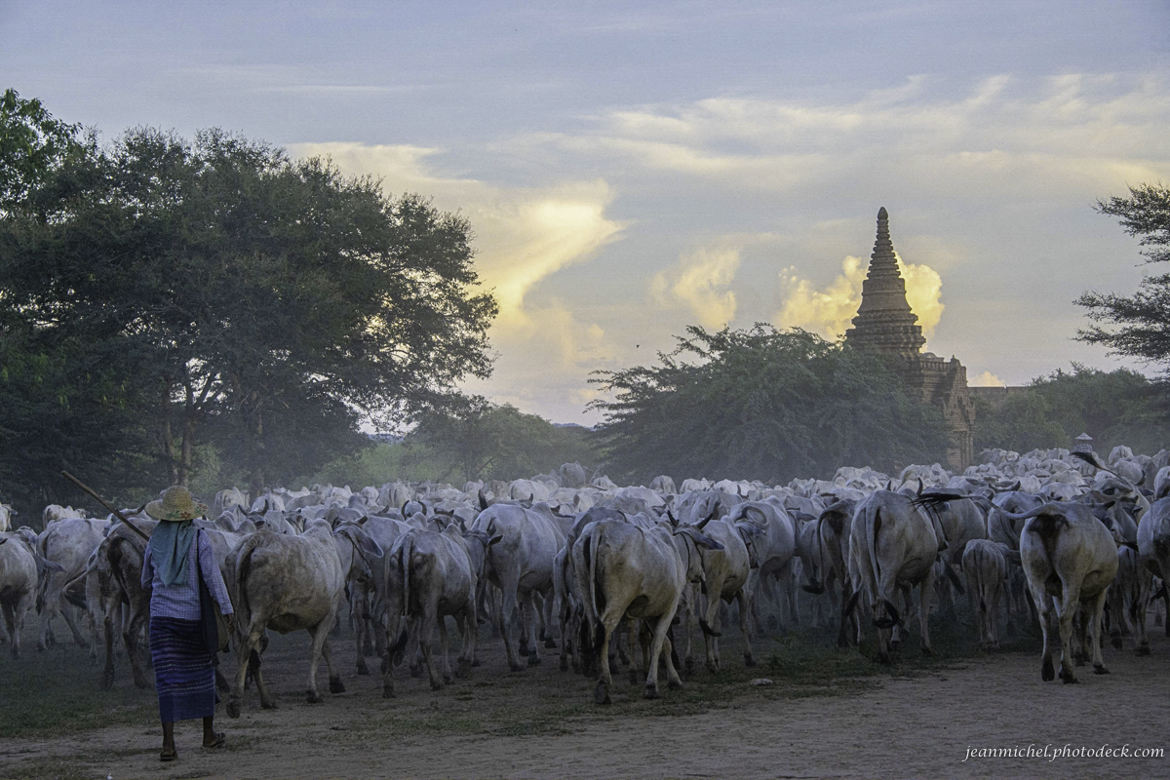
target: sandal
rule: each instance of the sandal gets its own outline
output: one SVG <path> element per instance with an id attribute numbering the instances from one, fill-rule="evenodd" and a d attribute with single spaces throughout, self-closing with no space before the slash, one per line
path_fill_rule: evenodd
<path id="1" fill-rule="evenodd" d="M 206 743 L 201 746 L 205 749 L 215 749 L 223 747 L 226 742 L 226 736 L 224 732 L 215 732 L 213 742 L 209 744 Z"/>
<path id="2" fill-rule="evenodd" d="M 164 750 L 160 752 L 159 758 L 163 762 L 175 761 L 177 758 L 177 750 Z"/>

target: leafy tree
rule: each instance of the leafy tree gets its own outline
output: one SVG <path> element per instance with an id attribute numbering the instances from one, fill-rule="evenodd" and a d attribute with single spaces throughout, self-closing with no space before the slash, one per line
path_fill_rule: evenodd
<path id="1" fill-rule="evenodd" d="M 149 434 L 138 411 L 144 395 L 123 350 L 110 348 L 97 334 L 79 330 L 68 333 L 55 331 L 45 323 L 56 316 L 51 310 L 15 294 L 13 288 L 46 274 L 34 265 L 18 271 L 9 261 L 25 250 L 48 220 L 61 218 L 62 210 L 52 204 L 67 202 L 78 183 L 72 172 L 92 166 L 99 154 L 92 137 L 83 135 L 78 127 L 57 120 L 36 100 L 26 100 L 9 88 L 0 99 L 0 267 L 5 275 L 0 280 L 0 472 L 4 476 L 1 499 L 14 503 L 23 516 L 20 521 L 35 525 L 41 508 L 51 501 L 78 503 L 84 496 L 58 474 L 65 468 L 124 496 L 140 492 L 151 466 Z M 71 292 L 67 287 L 57 292 L 65 297 Z"/>
<path id="2" fill-rule="evenodd" d="M 452 412 L 436 412 L 423 416 L 418 426 L 405 440 L 407 451 L 403 464 L 407 469 L 417 469 L 425 464 L 437 472 L 436 479 L 465 481 L 527 477 L 551 470 L 566 462 L 594 463 L 596 458 L 583 427 L 559 427 L 536 415 L 526 414 L 509 405 L 491 405 L 479 397 L 465 400 L 461 408 Z"/>
<path id="3" fill-rule="evenodd" d="M 40 185 L 72 155 L 85 152 L 92 141 L 87 142 L 81 135 L 79 126 L 62 122 L 51 115 L 37 99 L 21 99 L 19 93 L 9 87 L 0 98 L 0 216 L 22 206 L 27 200 L 29 193 Z"/>
<path id="4" fill-rule="evenodd" d="M 1074 364 L 1071 371 L 1057 370 L 1048 376 L 1034 379 L 1031 384 L 1008 395 L 999 403 L 991 403 L 976 395 L 975 449 L 998 447 L 1022 452 L 1037 448 L 1069 447 L 1077 435 L 1088 432 L 1094 439 L 1097 448 L 1106 451 L 1119 444 L 1129 445 L 1136 452 L 1153 453 L 1170 444 L 1170 421 L 1163 387 L 1134 371 L 1123 369 L 1107 372 Z"/>
<path id="5" fill-rule="evenodd" d="M 1170 372 L 1170 274 L 1147 275 L 1131 297 L 1112 293 L 1086 292 L 1074 302 L 1088 310 L 1087 315 L 1094 325 L 1078 331 L 1078 340 L 1107 346 L 1112 354 L 1135 358 L 1144 362 L 1162 366 L 1164 371 Z M 1170 188 L 1148 184 L 1130 188 L 1130 197 L 1113 197 L 1107 202 L 1098 202 L 1097 211 L 1119 217 L 1127 234 L 1140 237 L 1140 245 L 1151 248 L 1144 251 L 1149 263 L 1170 262 Z"/>
<path id="6" fill-rule="evenodd" d="M 659 364 L 599 373 L 594 381 L 613 397 L 593 402 L 607 416 L 600 430 L 609 470 L 624 479 L 643 482 L 657 475 L 753 478 L 776 482 L 799 476 L 829 476 L 841 465 L 852 463 L 891 469 L 907 463 L 940 460 L 947 443 L 940 412 L 910 396 L 895 372 L 879 357 L 798 329 L 783 331 L 759 323 L 749 330 L 723 330 L 713 333 L 692 325 L 671 354 L 659 354 Z"/>
<path id="7" fill-rule="evenodd" d="M 491 295 L 477 291 L 469 224 L 460 217 L 439 212 L 420 196 L 385 197 L 375 180 L 345 177 L 322 160 L 290 161 L 282 150 L 213 130 L 199 133 L 193 143 L 150 129 L 131 130 L 109 148 L 70 156 L 32 181 L 22 208 L 0 219 L 0 321 L 13 330 L 23 329 L 55 352 L 71 344 L 85 361 L 102 355 L 102 365 L 134 386 L 121 400 L 155 436 L 150 451 L 165 470 L 150 479 L 188 482 L 201 444 L 215 439 L 222 466 L 245 469 L 255 488 L 271 479 L 309 471 L 360 442 L 355 425 L 361 415 L 387 423 L 424 409 L 441 408 L 458 378 L 489 374 L 485 331 L 497 308 Z"/>

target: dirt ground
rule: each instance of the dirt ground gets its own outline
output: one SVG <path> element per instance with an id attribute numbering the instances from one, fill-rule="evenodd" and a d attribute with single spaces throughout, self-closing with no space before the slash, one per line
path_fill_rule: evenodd
<path id="1" fill-rule="evenodd" d="M 399 669 L 396 698 L 383 700 L 379 678 L 355 675 L 353 641 L 337 640 L 334 653 L 348 691 L 330 695 L 324 665 L 318 680 L 326 701 L 312 706 L 303 698 L 307 643 L 300 634 L 282 638 L 267 653 L 265 667 L 280 708 L 262 711 L 254 690 L 247 693 L 242 717 L 232 721 L 219 706 L 216 727 L 227 731 L 227 748 L 213 752 L 200 750 L 198 722 L 178 723 L 179 761 L 159 763 L 157 723 L 105 728 L 51 740 L 0 738 L 0 777 L 46 775 L 105 778 L 706 778 L 881 777 L 1170 777 L 1170 642 L 1158 628 L 1149 658 L 1106 647 L 1107 676 L 1080 669 L 1080 685 L 1040 682 L 1038 652 L 1013 652 L 967 659 L 922 673 L 905 661 L 907 676 L 877 676 L 834 690 L 782 696 L 783 678 L 771 686 L 737 682 L 729 706 L 673 706 L 686 692 L 664 690 L 664 700 L 644 701 L 621 677 L 613 706 L 594 706 L 588 680 L 557 669 L 556 650 L 542 649 L 543 663 L 519 673 L 508 673 L 496 641 L 486 641 L 484 663 L 471 676 L 437 692 Z M 1163 758 L 1081 756 L 1077 750 L 1161 748 Z M 1040 757 L 989 757 L 968 751 L 993 748 L 1034 752 Z M 1073 754 L 1052 760 L 1054 750 Z"/>

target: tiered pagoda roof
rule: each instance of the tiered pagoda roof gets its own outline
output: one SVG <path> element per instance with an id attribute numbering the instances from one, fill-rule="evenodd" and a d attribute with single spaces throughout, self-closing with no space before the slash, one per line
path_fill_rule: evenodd
<path id="1" fill-rule="evenodd" d="M 918 355 L 925 342 L 917 317 L 910 308 L 906 296 L 905 283 L 898 269 L 893 246 L 889 233 L 887 210 L 883 206 L 877 214 L 877 233 L 867 276 L 863 283 L 862 300 L 857 314 L 852 321 L 854 327 L 846 332 L 845 337 L 851 344 L 870 348 L 883 353 L 914 357 Z"/>

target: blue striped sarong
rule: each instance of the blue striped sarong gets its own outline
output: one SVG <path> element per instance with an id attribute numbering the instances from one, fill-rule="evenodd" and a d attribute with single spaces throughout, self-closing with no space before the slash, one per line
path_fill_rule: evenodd
<path id="1" fill-rule="evenodd" d="M 199 621 L 155 616 L 150 618 L 150 648 L 155 674 L 161 722 L 168 722 L 213 716 L 216 699 L 214 669 L 211 657 L 206 649 Z"/>

